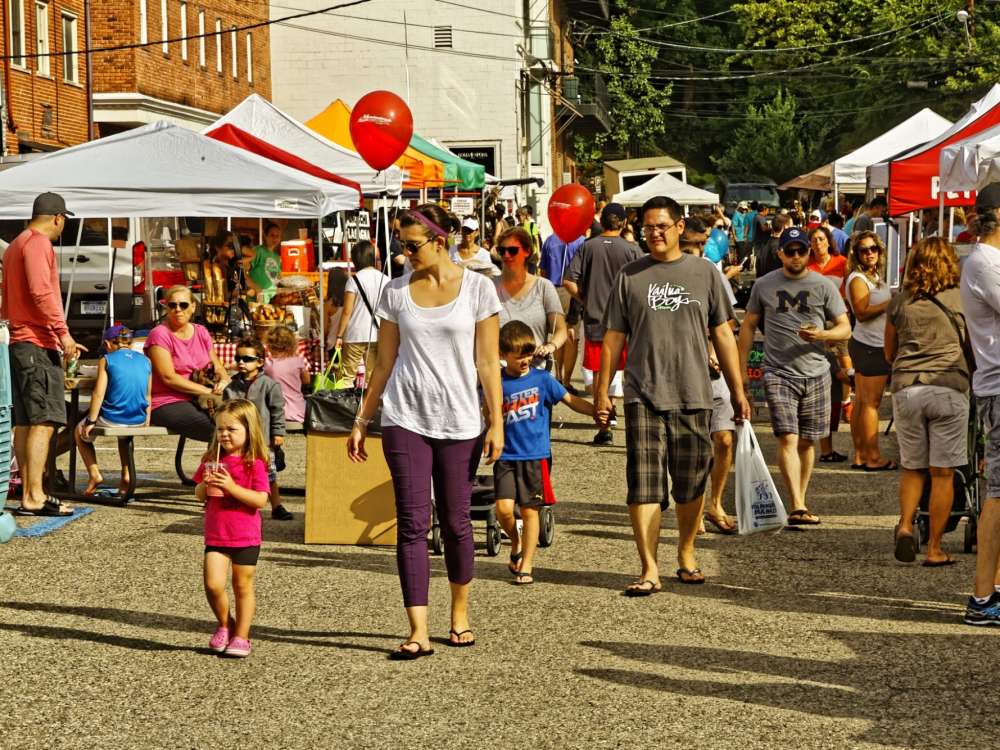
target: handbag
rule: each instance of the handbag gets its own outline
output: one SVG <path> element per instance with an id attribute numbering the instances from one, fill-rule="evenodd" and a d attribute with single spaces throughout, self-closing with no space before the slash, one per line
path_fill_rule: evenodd
<path id="1" fill-rule="evenodd" d="M 312 384 L 312 390 L 313 394 L 325 391 L 349 388 L 353 386 L 353 378 L 345 383 L 343 370 L 341 349 L 337 348 L 333 353 L 324 372 L 318 374 L 314 376 Z"/>
<path id="2" fill-rule="evenodd" d="M 345 434 L 351 432 L 362 403 L 362 392 L 354 389 L 330 389 L 317 392 L 305 398 L 306 404 L 306 415 L 304 425 L 307 433 L 326 433 Z M 381 435 L 381 406 L 379 406 L 368 428 L 367 435 Z"/>

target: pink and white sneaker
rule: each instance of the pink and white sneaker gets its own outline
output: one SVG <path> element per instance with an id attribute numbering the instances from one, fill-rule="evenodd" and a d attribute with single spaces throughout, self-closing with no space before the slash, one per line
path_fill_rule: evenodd
<path id="1" fill-rule="evenodd" d="M 225 649 L 224 654 L 229 657 L 241 658 L 248 657 L 251 653 L 251 642 L 247 639 L 233 637 L 229 642 Z"/>
<path id="2" fill-rule="evenodd" d="M 229 629 L 224 626 L 219 626 L 209 642 L 209 647 L 213 652 L 220 653 L 224 652 L 229 642 Z"/>

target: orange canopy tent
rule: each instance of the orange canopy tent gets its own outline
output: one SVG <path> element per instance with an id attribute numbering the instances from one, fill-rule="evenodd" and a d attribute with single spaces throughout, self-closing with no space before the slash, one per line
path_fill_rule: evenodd
<path id="1" fill-rule="evenodd" d="M 420 189 L 428 187 L 439 187 L 445 184 L 445 169 L 442 163 L 424 155 L 412 147 L 408 147 L 401 158 L 394 163 L 409 174 L 404 182 L 404 187 L 410 189 Z M 350 133 L 350 109 L 341 99 L 336 99 L 328 107 L 305 123 L 308 127 L 342 147 L 356 151 Z"/>

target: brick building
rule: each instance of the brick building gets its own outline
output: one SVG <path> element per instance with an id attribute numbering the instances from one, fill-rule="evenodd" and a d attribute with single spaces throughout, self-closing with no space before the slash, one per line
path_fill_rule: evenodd
<path id="1" fill-rule="evenodd" d="M 92 46 L 97 49 L 126 44 L 151 44 L 139 48 L 94 54 L 94 121 L 99 135 L 105 135 L 163 119 L 200 130 L 254 92 L 270 99 L 271 92 L 269 27 L 241 28 L 268 19 L 269 3 L 261 0 L 211 0 L 211 4 L 189 0 L 91 0 Z M 205 38 L 168 42 L 164 41 L 208 33 Z"/>
<path id="2" fill-rule="evenodd" d="M 2 118 L 0 153 L 4 155 L 53 150 L 82 142 L 87 138 L 87 73 L 84 55 L 77 54 L 31 57 L 48 53 L 74 52 L 85 48 L 84 0 L 0 0 L 2 19 L 2 36 L 0 46 L 3 56 L 3 75 L 0 79 Z"/>

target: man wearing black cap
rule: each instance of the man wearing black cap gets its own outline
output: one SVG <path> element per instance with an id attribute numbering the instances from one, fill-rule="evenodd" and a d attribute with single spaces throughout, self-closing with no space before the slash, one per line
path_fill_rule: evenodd
<path id="1" fill-rule="evenodd" d="M 1000 625 L 1000 595 L 995 588 L 1000 557 L 1000 348 L 997 343 L 1000 336 L 1000 183 L 992 183 L 977 193 L 975 216 L 970 227 L 979 239 L 962 268 L 960 290 L 966 325 L 976 364 L 972 385 L 979 413 L 983 419 L 986 436 L 986 496 L 983 500 L 977 528 L 977 557 L 973 594 L 968 600 L 964 620 L 969 625 Z"/>
<path id="2" fill-rule="evenodd" d="M 824 352 L 824 342 L 848 339 L 852 333 L 845 305 L 836 286 L 830 279 L 808 269 L 810 249 L 806 232 L 795 226 L 782 232 L 779 254 L 783 267 L 760 278 L 754 284 L 741 328 L 739 343 L 741 363 L 746 366 L 757 328 L 764 321 L 764 383 L 773 431 L 779 442 L 778 463 L 788 490 L 791 507 L 789 525 L 816 525 L 821 519 L 807 509 L 806 494 L 814 462 L 814 442 L 829 434 L 831 406 L 831 379 L 829 362 Z M 825 331 L 828 320 L 834 325 Z"/>
<path id="3" fill-rule="evenodd" d="M 626 209 L 619 203 L 609 203 L 602 210 L 600 220 L 603 233 L 586 241 L 581 249 L 575 254 L 563 278 L 563 286 L 584 305 L 584 332 L 585 338 L 583 364 L 585 385 L 591 385 L 601 368 L 600 355 L 604 332 L 604 317 L 618 272 L 626 264 L 644 255 L 637 245 L 622 238 L 621 231 L 627 219 Z M 626 355 L 623 351 L 610 387 L 611 398 L 622 398 L 623 392 L 621 372 L 624 368 Z M 593 440 L 595 445 L 608 445 L 612 443 L 611 424 L 604 424 Z"/>
<path id="4" fill-rule="evenodd" d="M 9 246 L 3 256 L 2 304 L 0 314 L 8 323 L 10 334 L 10 357 L 14 415 L 14 448 L 22 480 L 23 496 L 18 513 L 22 515 L 64 516 L 72 514 L 71 508 L 46 495 L 43 484 L 43 472 L 47 463 L 50 441 L 55 428 L 66 423 L 64 389 L 63 360 L 75 359 L 85 348 L 78 345 L 70 334 L 63 314 L 58 269 L 51 241 L 61 236 L 67 216 L 72 216 L 61 195 L 44 192 L 35 199 L 30 224 Z"/>

